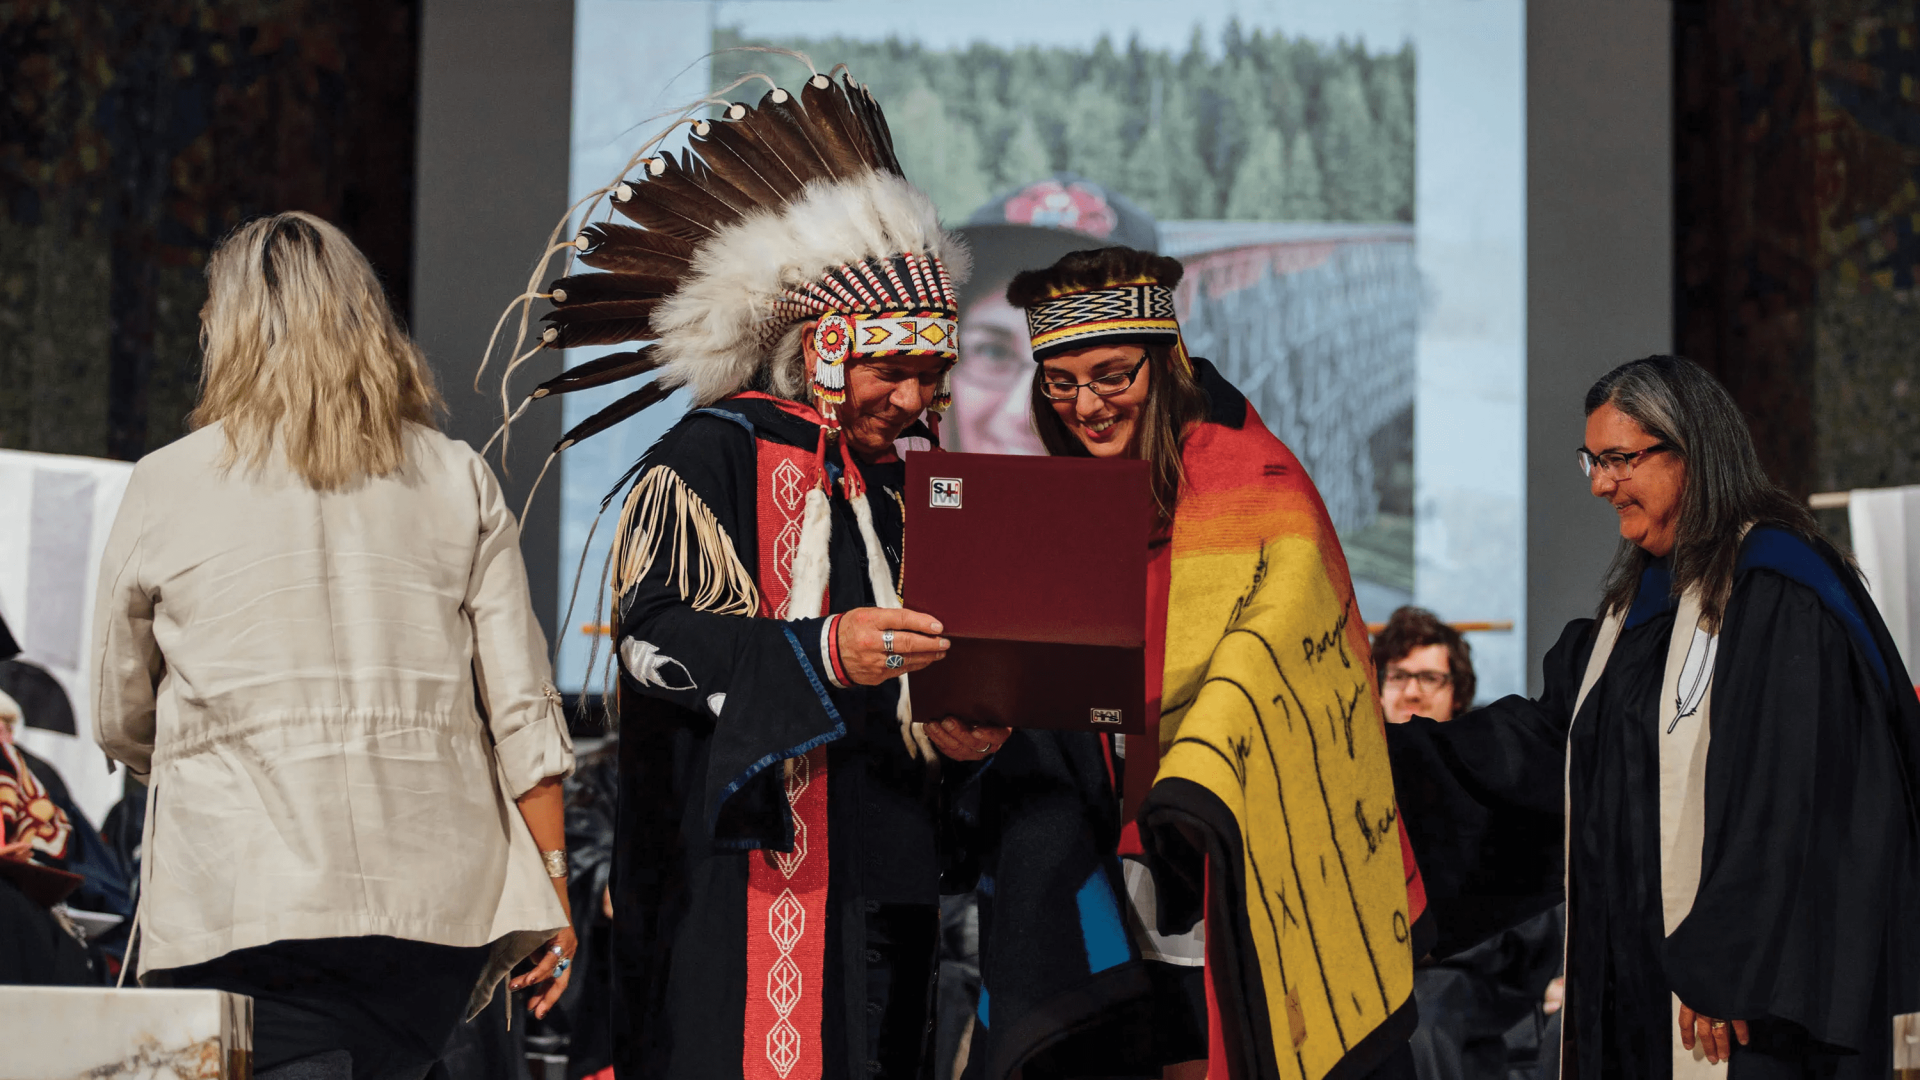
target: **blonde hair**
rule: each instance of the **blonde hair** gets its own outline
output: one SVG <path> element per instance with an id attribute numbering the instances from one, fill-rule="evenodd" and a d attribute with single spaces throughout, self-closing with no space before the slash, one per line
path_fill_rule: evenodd
<path id="1" fill-rule="evenodd" d="M 424 356 L 395 318 L 374 272 L 360 251 L 339 229 L 308 213 L 288 212 L 252 221 L 235 230 L 213 253 L 206 268 L 210 295 L 202 314 L 201 343 L 204 359 L 199 403 L 189 418 L 194 429 L 222 422 L 227 443 L 226 464 L 264 465 L 277 445 L 291 468 L 316 490 L 331 490 L 396 471 L 406 463 L 405 424 L 434 427 L 434 412 L 444 407 Z"/>

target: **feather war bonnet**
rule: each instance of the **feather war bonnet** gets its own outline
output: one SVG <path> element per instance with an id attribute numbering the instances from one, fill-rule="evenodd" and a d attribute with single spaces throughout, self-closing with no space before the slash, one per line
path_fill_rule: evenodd
<path id="1" fill-rule="evenodd" d="M 504 412 L 512 371 L 540 350 L 651 341 L 649 345 L 582 363 L 537 386 L 503 422 L 502 434 L 533 400 L 660 372 L 657 378 L 568 430 L 553 449 L 554 454 L 619 423 L 685 386 L 698 408 L 759 382 L 779 396 L 805 402 L 810 389 L 830 427 L 838 424 L 830 407 L 844 398 L 844 361 L 853 357 L 912 354 L 955 355 L 956 285 L 964 281 L 970 260 L 963 243 L 940 227 L 934 204 L 903 177 L 884 116 L 868 89 L 837 68 L 841 81 L 816 71 L 797 97 L 776 85 L 754 106 L 728 102 L 717 119 L 697 119 L 691 110 L 635 155 L 622 178 L 587 197 L 595 204 L 604 196 L 629 223 L 597 222 L 548 248 L 599 272 L 569 273 L 516 299 L 524 343 L 533 299 L 553 301 L 537 344 L 509 364 L 500 384 Z M 824 360 L 810 382 L 802 369 L 797 329 L 819 319 L 815 342 Z M 642 156 L 682 123 L 693 128 L 687 150 Z"/>

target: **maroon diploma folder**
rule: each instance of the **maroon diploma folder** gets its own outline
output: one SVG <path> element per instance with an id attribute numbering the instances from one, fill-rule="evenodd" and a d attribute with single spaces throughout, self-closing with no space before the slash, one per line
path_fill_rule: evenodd
<path id="1" fill-rule="evenodd" d="M 924 452 L 906 456 L 904 605 L 939 618 L 952 645 L 947 657 L 910 677 L 914 720 L 927 723 L 950 716 L 993 725 L 1137 733 L 1146 731 L 1145 635 L 1148 546 L 1153 517 L 1148 467 L 1143 461 Z"/>

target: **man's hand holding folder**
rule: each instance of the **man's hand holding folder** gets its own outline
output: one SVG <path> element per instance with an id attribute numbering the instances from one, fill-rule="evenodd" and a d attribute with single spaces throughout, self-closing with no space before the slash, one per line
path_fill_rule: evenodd
<path id="1" fill-rule="evenodd" d="M 872 687 L 892 678 L 923 669 L 946 656 L 952 642 L 941 636 L 943 625 L 930 615 L 906 609 L 859 608 L 842 615 L 836 628 L 840 665 L 851 682 Z M 1012 734 L 1010 729 L 948 717 L 925 725 L 925 732 L 937 750 L 950 759 L 961 761 L 980 761 L 998 750 Z"/>
<path id="2" fill-rule="evenodd" d="M 841 617 L 837 629 L 840 661 L 848 677 L 859 685 L 874 686 L 897 676 L 919 670 L 946 656 L 950 641 L 939 636 L 943 631 L 940 622 L 929 615 L 906 609 L 870 608 L 853 609 Z M 888 656 L 898 655 L 903 659 L 890 667 Z"/>

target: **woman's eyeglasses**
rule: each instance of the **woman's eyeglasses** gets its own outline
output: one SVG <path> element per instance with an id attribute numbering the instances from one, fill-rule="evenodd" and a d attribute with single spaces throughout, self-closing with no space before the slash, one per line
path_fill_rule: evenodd
<path id="1" fill-rule="evenodd" d="M 1043 378 L 1043 393 L 1048 399 L 1056 401 L 1071 401 L 1077 399 L 1080 389 L 1084 387 L 1101 397 L 1110 397 L 1125 392 L 1133 383 L 1142 367 L 1146 364 L 1148 357 L 1144 354 L 1131 370 L 1101 376 L 1084 383 L 1077 382 L 1055 376 Z"/>
<path id="2" fill-rule="evenodd" d="M 1410 681 L 1418 684 L 1421 689 L 1429 693 L 1436 692 L 1451 683 L 1451 673 L 1438 671 L 1407 671 L 1396 668 L 1388 668 L 1383 683 L 1388 687 L 1400 686 Z"/>
<path id="3" fill-rule="evenodd" d="M 1661 442 L 1631 453 L 1611 452 L 1594 454 L 1583 446 L 1577 449 L 1582 473 L 1590 478 L 1596 470 L 1616 481 L 1628 479 L 1641 459 L 1651 454 L 1674 450 L 1670 443 Z"/>

